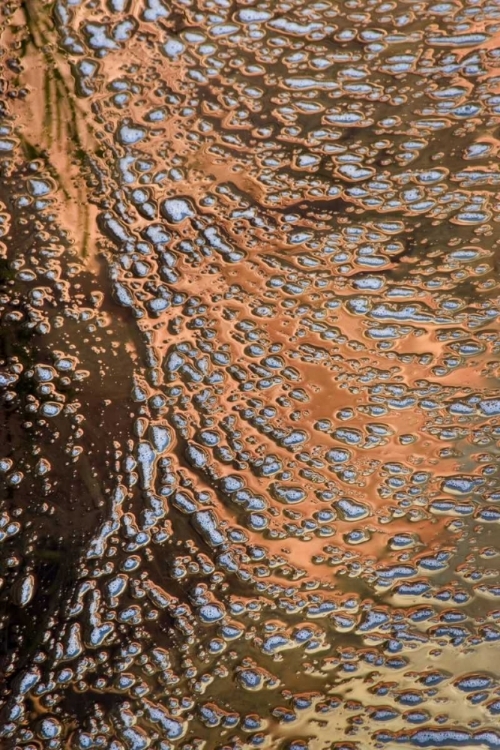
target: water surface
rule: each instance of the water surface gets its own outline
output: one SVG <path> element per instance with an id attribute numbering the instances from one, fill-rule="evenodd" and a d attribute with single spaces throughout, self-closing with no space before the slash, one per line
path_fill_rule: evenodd
<path id="1" fill-rule="evenodd" d="M 145 750 L 200 749 L 340 750 L 499 747 L 498 608 L 499 296 L 500 7 L 495 2 L 227 0 L 7 0 L 1 7 L 0 239 L 1 543 L 0 748 Z"/>

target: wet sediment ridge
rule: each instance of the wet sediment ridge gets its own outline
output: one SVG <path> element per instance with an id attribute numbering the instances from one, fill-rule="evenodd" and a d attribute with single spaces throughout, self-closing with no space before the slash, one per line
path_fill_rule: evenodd
<path id="1" fill-rule="evenodd" d="M 216 750 L 338 750 L 500 747 L 498 559 L 500 399 L 499 362 L 500 9 L 495 2 L 366 0 L 250 3 L 225 0 L 12 0 L 0 8 L 0 400 L 0 745 L 2 749 Z"/>

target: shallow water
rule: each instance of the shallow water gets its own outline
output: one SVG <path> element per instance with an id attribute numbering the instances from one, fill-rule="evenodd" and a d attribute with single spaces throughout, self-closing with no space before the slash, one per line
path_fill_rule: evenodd
<path id="1" fill-rule="evenodd" d="M 222 0 L 5 0 L 1 14 L 0 230 L 1 557 L 0 748 L 39 750 L 106 748 L 112 750 L 246 748 L 337 750 L 499 747 L 498 618 L 499 420 L 500 62 L 500 8 L 496 2 L 274 1 L 251 3 Z"/>

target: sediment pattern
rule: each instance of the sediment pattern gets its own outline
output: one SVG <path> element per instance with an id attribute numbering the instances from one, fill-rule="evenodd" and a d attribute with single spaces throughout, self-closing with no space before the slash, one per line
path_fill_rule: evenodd
<path id="1" fill-rule="evenodd" d="M 240 749 L 333 750 L 500 747 L 498 562 L 500 401 L 499 362 L 500 8 L 496 2 L 241 0 L 7 0 L 2 4 L 0 166 L 1 615 L 2 619 L 0 748 L 34 750 Z"/>

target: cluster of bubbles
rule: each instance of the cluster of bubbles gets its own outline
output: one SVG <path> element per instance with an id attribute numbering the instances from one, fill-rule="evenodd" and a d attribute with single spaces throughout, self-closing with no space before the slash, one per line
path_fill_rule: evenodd
<path id="1" fill-rule="evenodd" d="M 497 532 L 500 519 L 499 287 L 500 7 L 489 0 L 256 0 L 62 0 L 28 3 L 6 0 L 1 7 L 0 212 L 0 484 L 1 746 L 14 750 L 192 750 L 500 747 L 500 692 L 493 668 L 500 632 Z"/>

